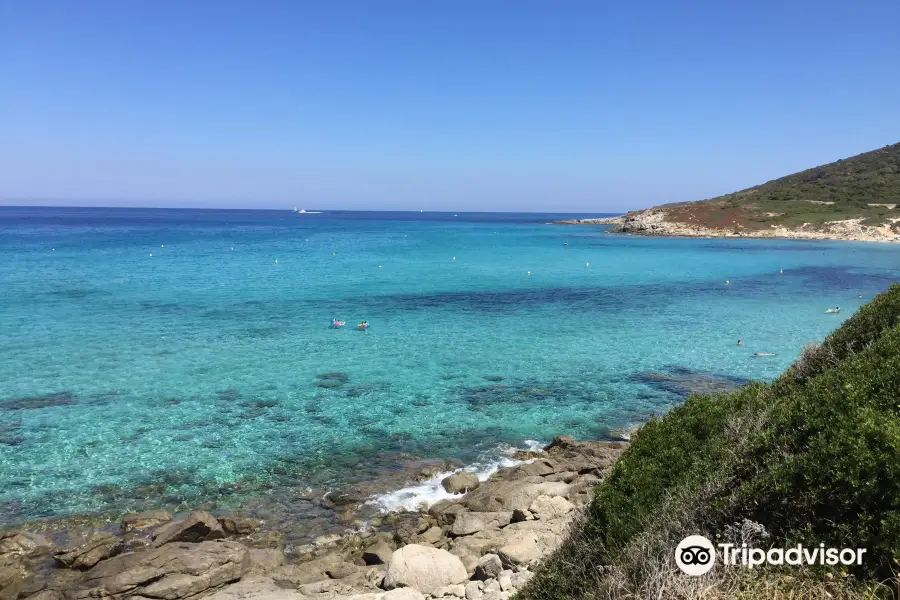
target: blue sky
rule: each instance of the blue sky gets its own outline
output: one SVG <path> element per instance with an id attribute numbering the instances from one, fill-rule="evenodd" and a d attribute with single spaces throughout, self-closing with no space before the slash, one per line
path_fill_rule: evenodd
<path id="1" fill-rule="evenodd" d="M 0 0 L 0 202 L 96 205 L 389 209 L 617 211 L 670 201 L 701 199 L 746 187 L 791 172 L 900 141 L 900 3 L 896 0 L 601 2 L 507 0 L 432 2 L 417 0 L 345 1 Z"/>

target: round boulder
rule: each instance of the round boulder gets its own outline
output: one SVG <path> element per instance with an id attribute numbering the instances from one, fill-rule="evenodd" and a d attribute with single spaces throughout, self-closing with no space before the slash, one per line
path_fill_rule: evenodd
<path id="1" fill-rule="evenodd" d="M 441 587 L 462 583 L 468 579 L 468 574 L 460 558 L 444 550 L 412 544 L 393 552 L 384 582 L 384 588 L 388 590 L 404 587 L 411 587 L 425 594 L 432 594 Z"/>
<path id="2" fill-rule="evenodd" d="M 441 483 L 443 487 L 447 492 L 452 494 L 461 493 L 477 489 L 480 483 L 477 477 L 472 473 L 465 471 L 460 471 L 449 476 L 443 479 Z"/>

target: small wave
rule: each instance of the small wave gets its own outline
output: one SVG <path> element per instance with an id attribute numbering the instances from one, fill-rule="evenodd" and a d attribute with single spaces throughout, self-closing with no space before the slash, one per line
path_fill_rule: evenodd
<path id="1" fill-rule="evenodd" d="M 473 463 L 463 468 L 439 473 L 423 482 L 416 482 L 399 489 L 375 496 L 365 503 L 384 513 L 424 510 L 442 500 L 460 497 L 464 494 L 452 494 L 446 491 L 441 484 L 442 480 L 451 474 L 463 471 L 474 473 L 480 481 L 487 481 L 498 469 L 532 462 L 535 459 L 525 460 L 512 459 L 512 455 L 516 452 L 522 450 L 534 451 L 542 449 L 546 443 L 526 439 L 520 447 L 503 444 L 487 453 Z"/>

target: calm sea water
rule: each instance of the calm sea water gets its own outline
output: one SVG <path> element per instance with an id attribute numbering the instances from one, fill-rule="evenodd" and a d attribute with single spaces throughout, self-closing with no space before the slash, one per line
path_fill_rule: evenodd
<path id="1" fill-rule="evenodd" d="M 649 372 L 680 377 L 709 373 L 734 378 L 772 378 L 790 364 L 806 341 L 820 339 L 869 298 L 900 277 L 900 246 L 830 242 L 645 238 L 605 234 L 601 229 L 546 225 L 559 215 L 512 214 L 342 213 L 297 216 L 288 211 L 233 211 L 5 208 L 0 213 L 0 521 L 173 502 L 239 504 L 252 495 L 308 485 L 330 485 L 350 473 L 389 467 L 401 457 L 457 457 L 469 462 L 499 446 L 566 433 L 593 438 L 665 410 L 682 399 L 677 385 L 646 376 Z M 332 317 L 348 321 L 343 329 L 328 328 Z M 841 305 L 841 315 L 823 314 L 825 307 Z M 372 324 L 367 333 L 354 330 L 362 319 Z M 753 352 L 773 352 L 776 356 L 754 359 Z"/>

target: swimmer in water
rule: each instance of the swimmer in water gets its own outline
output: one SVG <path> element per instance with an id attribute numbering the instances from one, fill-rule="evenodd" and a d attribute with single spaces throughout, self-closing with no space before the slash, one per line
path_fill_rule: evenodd
<path id="1" fill-rule="evenodd" d="M 369 325 L 368 325 L 367 321 L 363 321 L 358 324 L 358 329 L 362 330 L 366 330 L 367 329 Z"/>
<path id="2" fill-rule="evenodd" d="M 737 342 L 738 347 L 739 346 L 743 345 L 742 341 L 740 338 Z"/>
<path id="3" fill-rule="evenodd" d="M 776 354 L 772 353 L 757 352 L 752 356 L 759 357 L 769 356 L 773 356 Z"/>
<path id="4" fill-rule="evenodd" d="M 337 319 L 333 319 L 331 323 L 331 327 L 336 328 L 342 327 L 345 323 L 346 322 Z"/>

